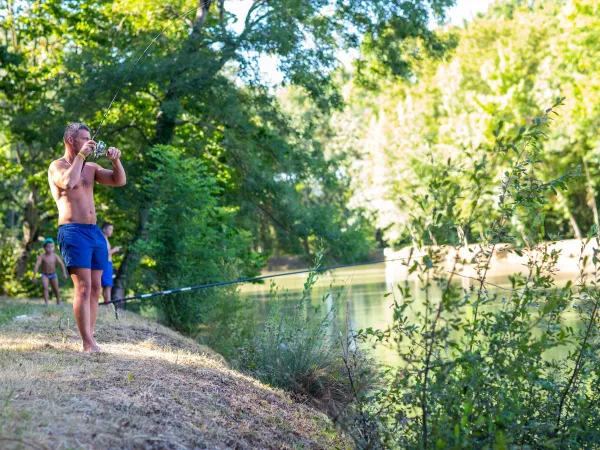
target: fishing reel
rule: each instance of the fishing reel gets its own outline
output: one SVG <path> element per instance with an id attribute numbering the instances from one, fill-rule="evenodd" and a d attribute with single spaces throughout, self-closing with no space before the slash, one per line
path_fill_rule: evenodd
<path id="1" fill-rule="evenodd" d="M 94 150 L 93 151 L 91 156 L 92 156 L 94 160 L 96 160 L 100 157 L 106 155 L 107 147 L 106 143 L 102 141 L 98 141 Z"/>

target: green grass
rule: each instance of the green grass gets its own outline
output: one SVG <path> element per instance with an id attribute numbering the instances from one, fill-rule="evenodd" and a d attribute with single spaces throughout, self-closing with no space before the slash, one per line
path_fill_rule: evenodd
<path id="1" fill-rule="evenodd" d="M 12 321 L 16 316 L 23 315 L 31 315 L 34 311 L 39 309 L 39 306 L 31 304 L 18 300 L 6 300 L 0 299 L 0 325 L 8 323 Z"/>

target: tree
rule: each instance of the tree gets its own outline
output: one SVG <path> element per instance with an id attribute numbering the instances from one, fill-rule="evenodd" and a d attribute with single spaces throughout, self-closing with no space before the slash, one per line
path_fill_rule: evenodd
<path id="1" fill-rule="evenodd" d="M 493 149 L 499 132 L 496 126 L 498 118 L 505 123 L 530 123 L 535 118 L 537 105 L 565 95 L 565 107 L 561 112 L 562 119 L 552 132 L 556 139 L 537 144 L 546 152 L 546 178 L 551 179 L 557 171 L 565 173 L 581 169 L 583 177 L 574 181 L 567 192 L 557 192 L 544 211 L 548 235 L 581 236 L 598 219 L 595 180 L 599 174 L 596 161 L 598 110 L 598 57 L 592 44 L 597 35 L 599 12 L 596 3 L 586 0 L 537 2 L 511 1 L 493 2 L 488 13 L 477 18 L 462 29 L 438 31 L 442 33 L 456 33 L 459 41 L 449 60 L 425 60 L 414 66 L 414 76 L 409 82 L 392 80 L 380 75 L 374 89 L 365 89 L 357 76 L 346 86 L 352 99 L 344 113 L 352 117 L 363 117 L 362 126 L 353 131 L 364 147 L 358 166 L 362 172 L 361 162 L 372 160 L 388 170 L 383 182 L 379 176 L 375 185 L 369 179 L 361 178 L 362 192 L 373 192 L 372 197 L 358 204 L 368 207 L 376 203 L 379 208 L 413 192 L 415 184 L 423 184 L 419 167 L 426 158 L 455 160 L 467 151 L 486 155 L 489 165 L 499 172 L 506 169 L 506 155 L 484 149 Z M 378 225 L 402 224 L 408 221 L 397 205 L 389 208 L 387 221 Z M 401 242 L 407 231 L 401 225 L 388 231 L 389 238 Z M 512 233 L 519 237 L 524 227 L 523 218 L 516 216 Z M 489 208 L 496 207 L 492 197 L 486 196 Z"/>
<path id="2" fill-rule="evenodd" d="M 336 168 L 314 141 L 292 126 L 257 69 L 256 60 L 261 55 L 275 55 L 286 83 L 304 90 L 320 111 L 328 112 L 342 105 L 333 74 L 338 65 L 336 51 L 357 49 L 366 38 L 375 52 L 388 62 L 394 76 L 407 76 L 414 56 L 390 45 L 375 45 L 382 38 L 394 33 L 423 43 L 424 53 L 436 52 L 443 41 L 426 27 L 430 14 L 440 19 L 452 0 L 423 0 L 415 2 L 324 0 L 252 1 L 241 26 L 236 26 L 236 17 L 227 10 L 233 0 L 200 0 L 193 16 L 175 22 L 150 50 L 147 57 L 125 85 L 98 137 L 123 148 L 131 180 L 139 180 L 157 167 L 149 149 L 156 145 L 173 144 L 189 157 L 202 159 L 219 181 L 225 203 L 236 210 L 236 223 L 256 236 L 267 236 L 286 252 L 311 251 L 311 241 L 324 237 L 332 247 L 352 214 L 322 203 L 326 198 L 314 194 L 327 188 L 346 189 L 346 182 L 336 183 Z M 44 59 L 46 78 L 29 81 L 43 93 L 26 104 L 15 102 L 15 95 L 2 91 L 2 98 L 11 103 L 11 116 L 4 116 L 4 128 L 14 146 L 27 133 L 34 137 L 39 124 L 21 119 L 33 110 L 50 123 L 62 125 L 72 118 L 98 125 L 103 111 L 135 59 L 161 28 L 195 3 L 186 0 L 177 8 L 152 1 L 74 1 L 67 3 L 53 0 L 25 5 L 4 23 L 5 35 L 13 27 L 18 40 L 28 48 L 53 42 Z M 98 201 L 106 216 L 124 218 L 122 233 L 131 235 L 117 278 L 117 285 L 122 289 L 139 260 L 138 244 L 147 235 L 150 198 L 140 194 L 139 182 L 117 192 L 99 189 Z M 36 55 L 4 39 L 5 56 L 19 59 L 13 70 L 25 75 Z M 347 258 L 356 251 L 335 250 L 336 258 Z M 23 93 L 24 83 L 11 74 L 2 78 L 15 80 Z M 331 226 L 318 223 L 328 217 L 338 217 Z M 30 42 L 30 29 L 40 30 L 36 41 Z M 47 150 L 53 145 L 39 145 L 45 138 L 31 141 Z M 58 131 L 46 140 L 58 142 Z M 50 151 L 41 158 L 46 164 L 51 158 Z M 39 167 L 42 161 L 31 161 L 31 167 Z M 312 212 L 306 215 L 301 208 L 310 208 Z M 305 223 L 311 216 L 313 224 Z"/>

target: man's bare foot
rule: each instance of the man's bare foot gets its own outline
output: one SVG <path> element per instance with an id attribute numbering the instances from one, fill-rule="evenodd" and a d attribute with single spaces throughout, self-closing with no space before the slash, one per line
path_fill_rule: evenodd
<path id="1" fill-rule="evenodd" d="M 83 344 L 82 347 L 83 352 L 90 353 L 102 352 L 103 350 L 95 343 L 91 345 L 85 344 Z"/>

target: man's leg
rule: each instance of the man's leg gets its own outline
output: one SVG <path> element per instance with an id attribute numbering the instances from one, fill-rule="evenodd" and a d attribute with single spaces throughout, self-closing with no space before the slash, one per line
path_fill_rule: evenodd
<path id="1" fill-rule="evenodd" d="M 45 306 L 48 306 L 49 298 L 49 282 L 48 278 L 42 275 L 41 277 L 42 279 L 43 292 L 43 296 L 45 304 Z"/>
<path id="2" fill-rule="evenodd" d="M 74 301 L 73 308 L 75 317 L 80 334 L 82 338 L 82 342 L 83 350 L 87 352 L 96 352 L 101 350 L 94 342 L 92 330 L 90 326 L 91 313 L 90 308 L 90 301 L 92 289 L 92 284 L 91 269 L 77 268 L 71 267 L 69 269 L 74 285 Z"/>
<path id="3" fill-rule="evenodd" d="M 109 303 L 111 300 L 111 293 L 112 287 L 108 286 L 106 286 L 102 288 L 103 292 L 103 295 L 104 303 Z"/>
<path id="4" fill-rule="evenodd" d="M 50 280 L 52 289 L 54 293 L 55 297 L 57 301 L 57 305 L 61 305 L 62 304 L 60 296 L 58 280 L 58 278 L 52 278 L 54 279 Z"/>
<path id="5" fill-rule="evenodd" d="M 93 335 L 98 313 L 98 306 L 101 288 L 101 282 L 102 270 L 91 270 L 91 285 L 90 308 L 90 321 L 91 333 L 93 337 Z"/>

